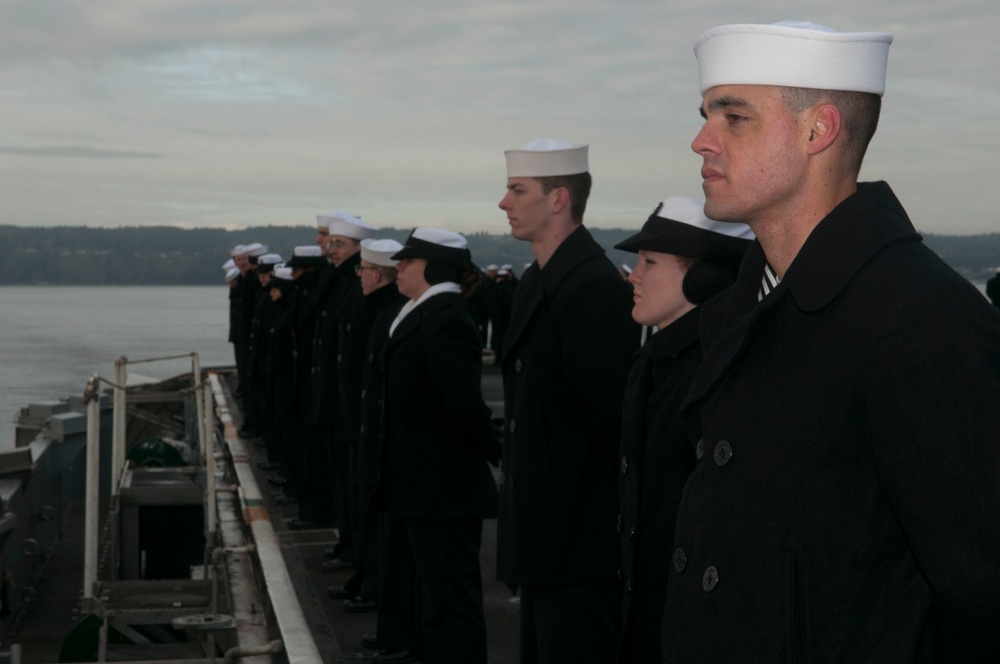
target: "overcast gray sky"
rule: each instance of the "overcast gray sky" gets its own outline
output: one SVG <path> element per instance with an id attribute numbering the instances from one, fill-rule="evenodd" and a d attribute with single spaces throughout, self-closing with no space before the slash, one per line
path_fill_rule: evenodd
<path id="1" fill-rule="evenodd" d="M 503 151 L 542 136 L 589 143 L 595 183 L 586 219 L 592 227 L 640 226 L 658 201 L 670 195 L 700 196 L 700 160 L 688 146 L 701 125 L 694 41 L 705 29 L 725 23 L 811 20 L 844 30 L 893 32 L 882 118 L 861 177 L 889 181 L 920 231 L 957 234 L 1000 231 L 997 215 L 1000 168 L 1000 4 L 993 0 L 965 0 L 956 6 L 936 0 L 839 0 L 835 3 L 702 1 L 554 0 L 527 2 L 296 0 L 0 0 L 0 223 L 20 225 L 172 225 L 190 227 L 313 224 L 316 213 L 335 208 L 350 210 L 373 224 L 401 228 L 430 224 L 460 231 L 507 232 L 506 219 L 496 205 L 506 185 Z"/>

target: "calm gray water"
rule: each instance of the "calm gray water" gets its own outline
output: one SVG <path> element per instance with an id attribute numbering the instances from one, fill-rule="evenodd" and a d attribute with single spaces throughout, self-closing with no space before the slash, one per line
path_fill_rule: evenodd
<path id="1" fill-rule="evenodd" d="M 14 438 L 13 417 L 19 408 L 35 402 L 82 394 L 88 377 L 95 373 L 112 380 L 115 359 L 123 355 L 132 360 L 197 352 L 202 366 L 233 364 L 232 346 L 228 343 L 228 293 L 226 285 L 217 286 L 111 287 L 66 287 L 48 286 L 0 287 L 0 450 L 12 447 Z M 129 371 L 161 379 L 190 370 L 190 359 L 132 366 Z"/>
<path id="2" fill-rule="evenodd" d="M 228 326 L 227 286 L 189 287 L 66 287 L 48 286 L 0 287 L 0 450 L 12 447 L 14 438 L 13 418 L 18 409 L 31 403 L 82 394 L 87 380 L 94 372 L 112 380 L 115 359 L 123 354 L 131 360 L 198 352 L 202 366 L 232 365 L 232 346 L 227 342 Z M 161 379 L 190 370 L 190 359 L 132 366 L 129 372 Z M 984 283 L 974 284 L 984 291 Z"/>

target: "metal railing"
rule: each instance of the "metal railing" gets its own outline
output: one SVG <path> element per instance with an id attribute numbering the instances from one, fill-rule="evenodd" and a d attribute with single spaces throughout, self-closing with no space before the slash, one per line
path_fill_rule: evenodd
<path id="1" fill-rule="evenodd" d="M 211 576 L 212 588 L 211 612 L 217 611 L 220 567 L 231 552 L 256 556 L 267 588 L 262 589 L 268 595 L 282 639 L 263 643 L 243 644 L 226 652 L 225 661 L 285 651 L 289 664 L 314 664 L 322 659 L 293 587 L 278 540 L 266 511 L 243 444 L 238 435 L 231 404 L 217 374 L 211 371 L 203 381 L 197 353 L 132 361 L 122 356 L 115 363 L 114 382 L 104 381 L 96 374 L 89 381 L 84 395 L 87 412 L 84 572 L 83 592 L 85 603 L 92 601 L 99 583 L 100 481 L 100 384 L 110 385 L 113 391 L 111 478 L 111 507 L 116 509 L 126 471 L 126 425 L 128 365 L 190 357 L 192 362 L 192 384 L 189 389 L 194 393 L 199 441 L 200 459 L 205 475 L 205 505 L 206 527 L 205 568 Z M 234 488 L 216 485 L 216 463 L 215 436 L 219 426 L 237 484 L 235 490 L 244 522 L 252 534 L 252 542 L 244 547 L 224 546 L 221 542 L 217 494 L 234 494 Z"/>

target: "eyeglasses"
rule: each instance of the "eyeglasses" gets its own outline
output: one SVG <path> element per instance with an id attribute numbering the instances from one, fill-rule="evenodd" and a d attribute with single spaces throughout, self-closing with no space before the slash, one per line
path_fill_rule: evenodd
<path id="1" fill-rule="evenodd" d="M 357 275 L 361 275 L 363 270 L 369 269 L 370 270 L 376 270 L 379 268 L 372 266 L 368 266 L 356 265 L 354 269 Z"/>

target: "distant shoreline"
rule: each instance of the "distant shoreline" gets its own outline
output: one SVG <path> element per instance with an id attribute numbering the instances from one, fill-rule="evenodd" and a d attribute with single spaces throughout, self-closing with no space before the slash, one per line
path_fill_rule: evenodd
<path id="1" fill-rule="evenodd" d="M 314 244 L 316 235 L 315 226 L 268 226 L 232 231 L 219 228 L 189 229 L 166 227 L 91 228 L 86 227 L 25 227 L 0 225 L 0 246 L 4 246 L 4 259 L 0 263 L 0 285 L 65 286 L 69 285 L 166 286 L 225 284 L 222 267 L 234 245 L 258 242 L 267 245 L 270 251 L 288 257 L 295 246 Z M 1000 233 L 963 236 L 924 234 L 924 242 L 962 276 L 973 282 L 986 281 L 1000 264 Z M 518 276 L 533 260 L 529 244 L 516 240 L 508 234 L 478 232 L 467 235 L 473 260 L 478 266 L 511 264 Z M 614 245 L 634 233 L 635 229 L 587 227 L 615 265 L 635 263 L 635 255 L 613 249 Z M 382 228 L 377 236 L 403 241 L 410 229 Z"/>

